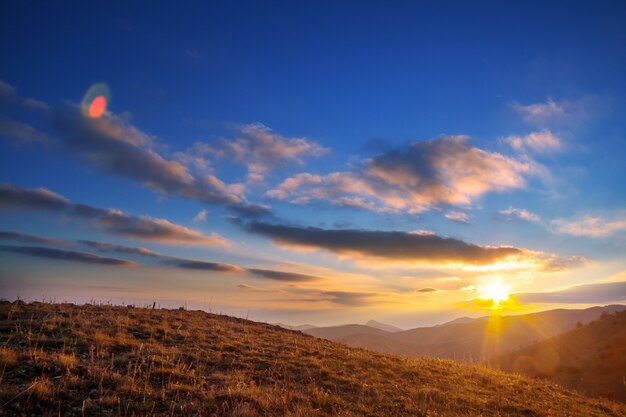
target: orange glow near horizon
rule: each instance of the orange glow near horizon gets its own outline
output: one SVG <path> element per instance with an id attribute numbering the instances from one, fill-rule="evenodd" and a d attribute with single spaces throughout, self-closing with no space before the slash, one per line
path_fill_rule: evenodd
<path id="1" fill-rule="evenodd" d="M 88 111 L 89 117 L 94 118 L 98 118 L 102 116 L 106 110 L 107 100 L 105 96 L 101 95 L 94 98 L 89 106 L 89 110 Z"/>
<path id="2" fill-rule="evenodd" d="M 494 309 L 501 307 L 501 304 L 509 298 L 509 289 L 499 281 L 497 281 L 492 284 L 485 287 L 483 291 L 484 293 L 484 299 L 493 301 Z"/>

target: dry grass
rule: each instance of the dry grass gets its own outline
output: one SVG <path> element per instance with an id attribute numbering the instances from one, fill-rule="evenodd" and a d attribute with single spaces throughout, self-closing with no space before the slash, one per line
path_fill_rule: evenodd
<path id="1" fill-rule="evenodd" d="M 270 325 L 196 311 L 158 310 L 92 305 L 2 303 L 0 307 L 0 415 L 69 415 L 179 416 L 184 415 L 213 416 L 545 416 L 626 416 L 626 408 L 615 403 L 589 399 L 556 386 L 527 378 L 445 360 L 405 358 L 348 347 Z"/>

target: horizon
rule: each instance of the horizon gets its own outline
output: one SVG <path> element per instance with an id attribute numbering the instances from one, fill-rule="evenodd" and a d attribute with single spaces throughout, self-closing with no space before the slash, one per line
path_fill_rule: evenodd
<path id="1" fill-rule="evenodd" d="M 461 317 L 528 314 L 560 308 L 575 309 L 626 303 L 626 118 L 626 3 L 608 0 L 600 6 L 591 2 L 503 4 L 482 6 L 401 2 L 385 7 L 373 3 L 311 4 L 195 4 L 178 7 L 113 4 L 66 5 L 6 3 L 0 6 L 0 52 L 6 58 L 0 68 L 0 299 L 91 301 L 184 306 L 267 322 L 329 326 L 375 320 L 405 329 L 442 323 Z"/>

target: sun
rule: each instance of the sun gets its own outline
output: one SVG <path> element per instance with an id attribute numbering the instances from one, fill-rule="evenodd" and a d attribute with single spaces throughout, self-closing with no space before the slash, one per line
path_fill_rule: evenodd
<path id="1" fill-rule="evenodd" d="M 484 286 L 484 298 L 488 299 L 493 301 L 494 305 L 498 305 L 509 298 L 509 289 L 499 281 L 498 281 L 490 285 Z"/>

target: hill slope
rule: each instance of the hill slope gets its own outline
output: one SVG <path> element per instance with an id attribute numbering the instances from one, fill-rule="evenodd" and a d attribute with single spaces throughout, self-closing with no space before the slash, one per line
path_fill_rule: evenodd
<path id="1" fill-rule="evenodd" d="M 463 365 L 447 360 L 405 358 L 357 349 L 266 324 L 196 311 L 158 310 L 92 305 L 2 303 L 0 307 L 0 415 L 102 415 L 309 416 L 313 415 L 370 416 L 560 416 L 625 416 L 626 409 L 615 403 L 589 399 L 551 384 L 480 367 Z"/>
<path id="2" fill-rule="evenodd" d="M 492 364 L 503 369 L 549 379 L 569 388 L 573 388 L 592 395 L 605 395 L 626 402 L 626 312 L 620 312 L 603 318 L 565 333 L 493 360 Z"/>

